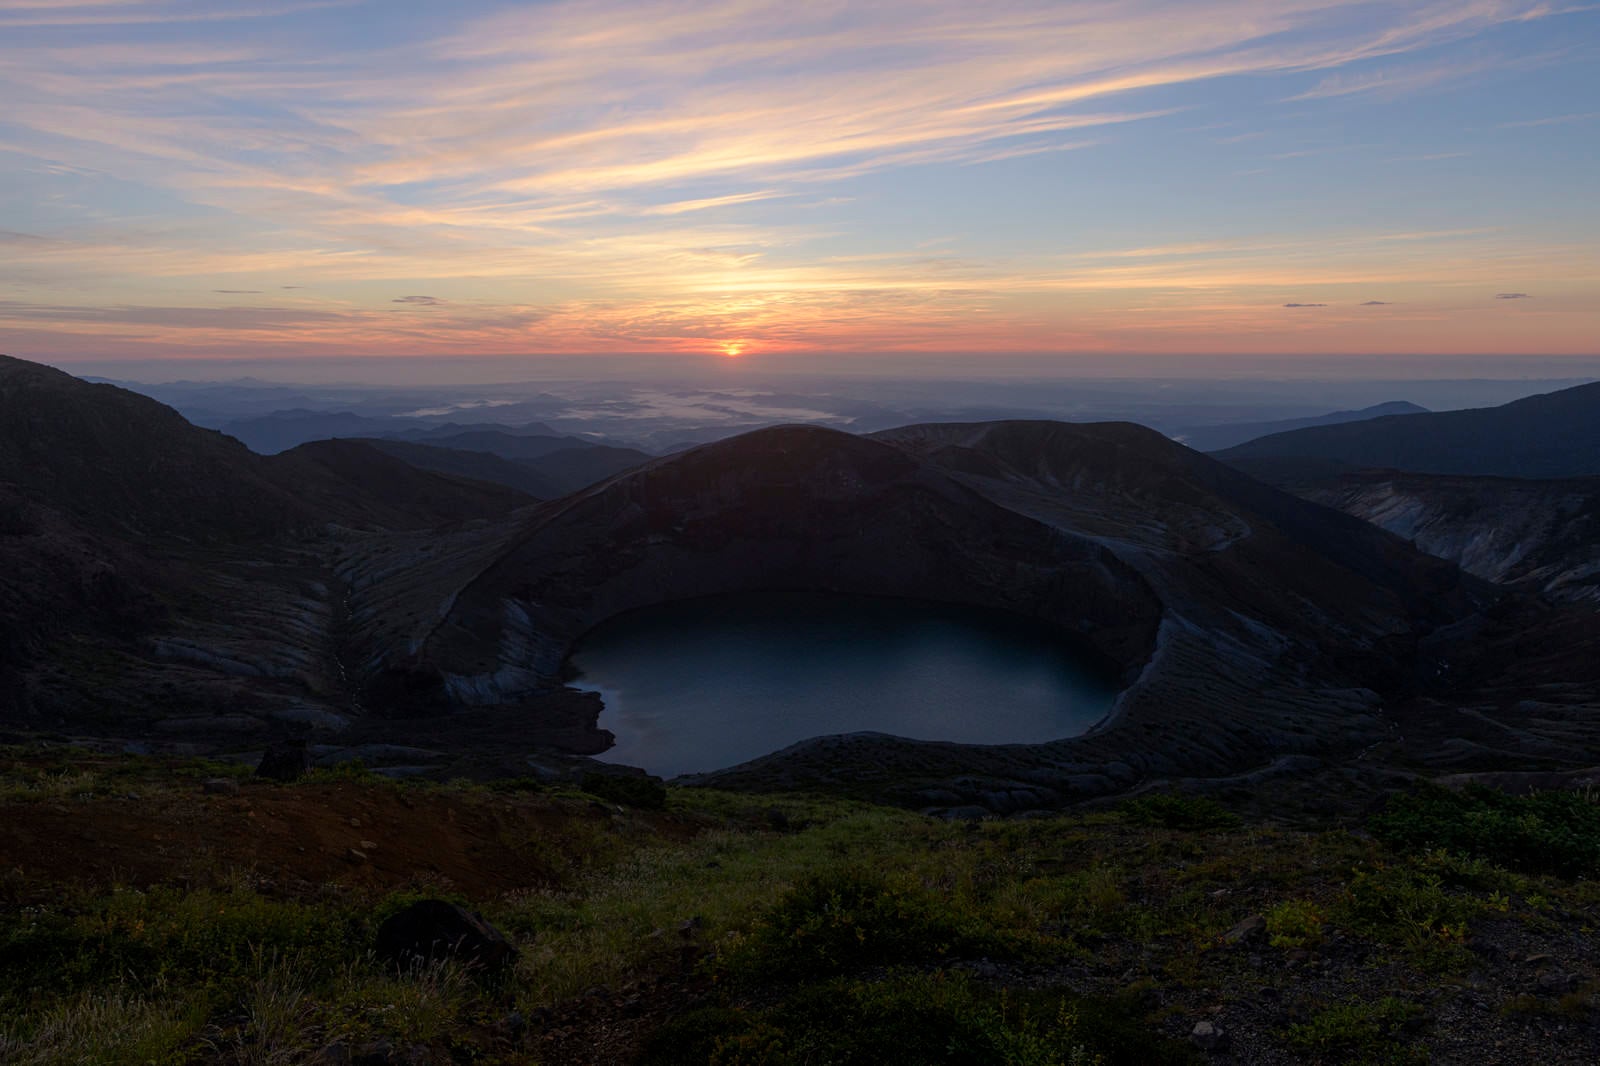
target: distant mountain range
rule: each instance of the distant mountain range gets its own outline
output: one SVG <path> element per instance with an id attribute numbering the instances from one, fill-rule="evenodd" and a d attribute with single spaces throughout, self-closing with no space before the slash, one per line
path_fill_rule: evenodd
<path id="1" fill-rule="evenodd" d="M 635 449 L 602 445 L 577 437 L 559 434 L 539 422 L 514 427 L 490 423 L 419 424 L 410 420 L 368 417 L 349 412 L 330 413 L 305 410 L 289 410 L 227 424 L 221 431 L 266 456 L 292 452 L 316 441 L 354 440 L 423 470 L 502 485 L 541 499 L 559 497 L 649 460 L 651 455 Z"/>
<path id="2" fill-rule="evenodd" d="M 569 446 L 586 443 L 577 438 L 565 438 L 541 423 L 511 426 L 494 423 L 430 423 L 418 419 L 389 416 L 367 416 L 348 411 L 333 412 L 298 408 L 276 411 L 266 415 L 226 422 L 220 426 L 220 431 L 239 440 L 254 451 L 264 455 L 276 454 L 310 441 L 334 438 L 390 438 L 420 441 L 430 441 L 479 432 L 488 432 L 504 436 L 532 436 L 568 440 Z"/>
<path id="3" fill-rule="evenodd" d="M 360 443 L 424 470 L 508 486 L 542 500 L 563 496 L 650 460 L 651 456 L 637 450 L 580 443 L 577 447 L 550 446 L 568 441 L 572 438 L 517 437 L 504 434 L 474 433 L 439 438 L 427 444 L 402 440 L 367 439 Z M 525 442 L 532 447 L 497 450 L 502 441 L 514 445 Z M 516 457 L 518 451 L 532 453 Z"/>
<path id="4" fill-rule="evenodd" d="M 1244 470 L 1276 478 L 1361 469 L 1389 469 L 1420 473 L 1531 478 L 1565 478 L 1600 474 L 1600 382 L 1525 398 L 1497 407 L 1444 412 L 1393 415 L 1369 420 L 1299 429 L 1265 436 L 1219 452 L 1217 457 Z"/>
<path id="5" fill-rule="evenodd" d="M 1429 413 L 1426 408 L 1406 401 L 1390 401 L 1358 410 L 1338 411 L 1319 416 L 1295 419 L 1259 422 L 1244 422 L 1186 428 L 1174 434 L 1174 438 L 1197 451 L 1214 452 L 1266 436 L 1305 428 L 1363 421 L 1394 415 Z"/>
<path id="6" fill-rule="evenodd" d="M 914 425 L 865 436 L 801 425 L 765 429 L 658 459 L 590 447 L 546 449 L 540 438 L 471 427 L 421 441 L 323 440 L 264 457 L 146 397 L 0 357 L 0 728 L 151 750 L 248 751 L 288 725 L 372 754 L 525 775 L 529 753 L 594 753 L 607 747 L 598 696 L 564 686 L 566 657 L 577 638 L 630 608 L 725 592 L 838 591 L 982 606 L 1021 615 L 1103 660 L 1127 684 L 1111 716 L 1088 736 L 1036 746 L 934 744 L 868 734 L 811 741 L 706 779 L 740 789 L 827 787 L 918 806 L 979 806 L 1002 813 L 1053 806 L 1173 777 L 1233 778 L 1337 765 L 1380 747 L 1409 766 L 1558 765 L 1600 749 L 1600 615 L 1498 589 L 1366 522 L 1283 492 L 1136 424 L 1033 421 Z M 549 463 L 586 487 L 537 503 L 526 489 L 558 491 Z M 516 457 L 439 445 L 465 443 L 540 451 Z M 1300 434 L 1442 417 L 1413 414 Z"/>
<path id="7" fill-rule="evenodd" d="M 1337 508 L 1413 541 L 1419 547 L 1488 580 L 1531 588 L 1557 599 L 1600 604 L 1600 383 L 1530 397 L 1493 408 L 1405 415 L 1269 435 L 1225 450 L 1217 456 L 1240 469 L 1310 500 Z"/>

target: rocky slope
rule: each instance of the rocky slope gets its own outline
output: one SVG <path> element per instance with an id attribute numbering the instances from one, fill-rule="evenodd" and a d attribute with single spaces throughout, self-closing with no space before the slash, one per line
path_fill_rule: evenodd
<path id="1" fill-rule="evenodd" d="M 1427 553 L 1456 562 L 1468 572 L 1494 582 L 1532 588 L 1559 600 L 1600 605 L 1600 477 L 1556 481 L 1411 474 L 1387 471 L 1368 471 L 1325 479 L 1290 480 L 1283 487 L 1307 499 L 1346 512 L 1403 537 Z"/>

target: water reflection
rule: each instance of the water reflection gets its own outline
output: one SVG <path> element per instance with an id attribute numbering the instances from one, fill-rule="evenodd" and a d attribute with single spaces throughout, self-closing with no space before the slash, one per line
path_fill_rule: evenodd
<path id="1" fill-rule="evenodd" d="M 955 606 L 876 598 L 788 593 L 772 595 L 723 597 L 674 603 L 629 614 L 593 630 L 573 652 L 578 687 L 600 690 L 607 706 L 599 723 L 617 736 L 617 745 L 601 757 L 671 775 L 726 767 L 818 735 L 868 730 L 921 739 L 982 743 L 1038 742 L 1081 734 L 1107 713 L 1115 697 L 1115 685 L 1053 634 L 1010 615 Z"/>

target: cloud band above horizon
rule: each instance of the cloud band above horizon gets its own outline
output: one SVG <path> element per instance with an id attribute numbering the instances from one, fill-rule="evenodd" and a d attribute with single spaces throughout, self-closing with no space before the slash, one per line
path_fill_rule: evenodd
<path id="1" fill-rule="evenodd" d="M 1581 114 L 1542 122 L 1540 80 L 1585 77 L 1587 9 L 1512 0 L 1374 5 L 1324 2 L 885 4 L 467 2 L 440 9 L 339 0 L 279 5 L 178 0 L 0 0 L 0 86 L 10 105 L 1 121 L 0 348 L 43 356 L 440 354 L 535 351 L 1416 351 L 1593 352 L 1600 329 L 1593 157 L 1570 148 L 1593 130 Z M 1375 285 L 1405 298 L 1380 319 L 1355 310 Z M 1536 180 L 1504 158 L 1507 146 L 1555 160 Z M 1509 286 L 1542 294 L 1527 309 L 1502 306 Z M 1325 314 L 1284 317 L 1273 309 L 1326 304 Z"/>

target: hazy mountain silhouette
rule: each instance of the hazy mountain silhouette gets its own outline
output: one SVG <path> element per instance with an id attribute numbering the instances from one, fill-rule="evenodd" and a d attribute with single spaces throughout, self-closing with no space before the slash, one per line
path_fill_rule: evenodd
<path id="1" fill-rule="evenodd" d="M 1175 439 L 1198 451 L 1214 452 L 1265 436 L 1311 427 L 1349 423 L 1394 415 L 1429 413 L 1427 408 L 1405 401 L 1391 401 L 1360 409 L 1336 411 L 1320 416 L 1283 420 L 1188 427 L 1174 434 Z"/>
<path id="2" fill-rule="evenodd" d="M 528 438 L 542 443 L 531 449 L 541 453 L 529 458 L 509 459 L 493 451 L 460 448 L 408 440 L 370 439 L 360 442 L 424 470 L 508 486 L 538 499 L 549 499 L 566 495 L 652 459 L 648 454 L 632 449 L 586 444 L 545 452 L 542 448 L 543 437 Z M 480 442 L 490 435 L 473 433 Z"/>
<path id="3" fill-rule="evenodd" d="M 562 435 L 547 425 L 537 422 L 515 425 L 492 422 L 462 423 L 449 422 L 421 428 L 411 428 L 389 435 L 399 439 L 435 443 L 440 438 L 450 437 L 465 433 L 488 432 L 520 436 L 558 437 Z"/>
<path id="4" fill-rule="evenodd" d="M 331 438 L 361 438 L 396 434 L 420 428 L 416 420 L 377 416 L 363 416 L 350 411 L 334 412 L 300 409 L 290 409 L 252 418 L 229 421 L 221 426 L 221 431 L 237 439 L 253 450 L 264 455 L 276 454 L 304 443 Z"/>
<path id="5" fill-rule="evenodd" d="M 511 487 L 535 499 L 549 499 L 566 494 L 553 483 L 524 463 L 506 459 L 492 452 L 460 449 L 408 440 L 372 438 L 358 442 L 420 469 Z"/>
<path id="6" fill-rule="evenodd" d="M 555 487 L 556 495 L 566 495 L 650 461 L 655 457 L 636 449 L 598 445 L 586 445 L 579 448 L 562 449 L 538 457 L 519 460 L 521 464 Z"/>
<path id="7" fill-rule="evenodd" d="M 221 431 L 236 438 L 258 453 L 266 455 L 276 454 L 304 443 L 333 438 L 389 438 L 440 444 L 447 447 L 469 447 L 473 450 L 490 451 L 493 447 L 451 443 L 451 439 L 465 435 L 490 434 L 479 443 L 490 444 L 505 439 L 528 437 L 548 438 L 565 442 L 559 447 L 572 447 L 585 444 L 580 438 L 564 437 L 541 423 L 513 426 L 491 423 L 429 423 L 415 417 L 395 416 L 370 416 L 348 411 L 333 412 L 307 409 L 286 409 L 255 417 L 228 421 L 221 426 Z M 538 445 L 528 447 L 527 454 L 543 454 Z M 515 450 L 518 446 L 513 442 L 503 446 Z M 552 443 L 543 450 L 553 450 L 558 446 Z"/>
<path id="8" fill-rule="evenodd" d="M 490 478 L 475 477 L 464 472 L 423 468 L 376 446 L 379 442 L 330 439 L 301 445 L 271 458 L 271 472 L 278 478 L 303 473 L 310 476 L 294 476 L 302 502 L 342 521 L 404 529 L 444 524 L 470 519 L 493 518 L 535 501 L 533 494 Z"/>
<path id="9" fill-rule="evenodd" d="M 1529 397 L 1499 407 L 1384 417 L 1367 421 L 1309 428 L 1271 435 L 1219 452 L 1217 457 L 1250 472 L 1277 479 L 1306 474 L 1323 474 L 1340 469 L 1390 469 L 1421 473 L 1537 478 L 1563 478 L 1600 474 L 1600 382 Z"/>
<path id="10" fill-rule="evenodd" d="M 557 435 L 532 435 L 509 432 L 503 428 L 471 430 L 446 434 L 431 434 L 422 439 L 427 445 L 458 450 L 485 452 L 513 460 L 541 458 L 554 452 L 595 446 L 590 442 L 577 437 Z"/>

